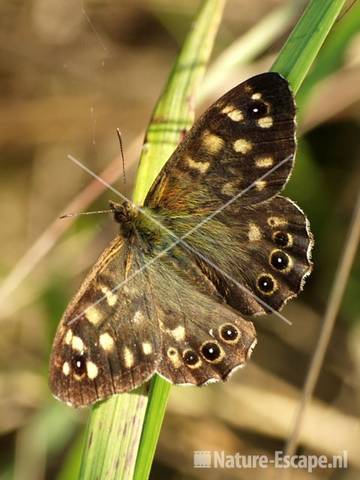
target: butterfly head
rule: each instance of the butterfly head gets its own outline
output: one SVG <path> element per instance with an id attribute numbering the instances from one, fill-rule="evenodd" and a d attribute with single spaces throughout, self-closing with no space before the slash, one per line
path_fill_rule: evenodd
<path id="1" fill-rule="evenodd" d="M 134 233 L 135 229 L 139 235 L 148 241 L 150 240 L 155 243 L 158 240 L 163 237 L 163 233 L 159 227 L 152 221 L 148 212 L 144 214 L 143 210 L 141 211 L 133 204 L 129 202 L 125 202 L 120 204 L 112 201 L 110 201 L 110 206 L 113 212 L 115 222 L 119 224 L 122 235 L 128 238 Z"/>
<path id="2" fill-rule="evenodd" d="M 109 200 L 110 207 L 113 211 L 114 219 L 116 223 L 120 224 L 122 233 L 126 235 L 131 233 L 135 218 L 137 217 L 138 211 L 135 205 L 129 202 L 117 203 Z"/>

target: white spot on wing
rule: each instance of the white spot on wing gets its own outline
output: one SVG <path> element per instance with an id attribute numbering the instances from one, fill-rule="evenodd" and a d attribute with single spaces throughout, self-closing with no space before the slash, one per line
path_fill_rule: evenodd
<path id="1" fill-rule="evenodd" d="M 254 223 L 250 221 L 249 226 L 248 237 L 251 242 L 253 241 L 257 241 L 261 240 L 262 237 L 260 228 Z"/>
<path id="2" fill-rule="evenodd" d="M 267 117 L 263 117 L 257 120 L 257 123 L 260 128 L 268 128 L 272 127 L 273 123 L 273 118 L 270 116 L 265 116 Z"/>
<path id="3" fill-rule="evenodd" d="M 107 302 L 109 306 L 114 306 L 116 303 L 118 298 L 116 294 L 110 290 L 107 286 L 104 285 L 100 287 L 101 292 L 105 295 Z"/>
<path id="4" fill-rule="evenodd" d="M 261 157 L 257 159 L 256 160 L 256 166 L 260 168 L 265 168 L 270 167 L 272 166 L 274 162 L 272 157 L 268 156 L 266 157 Z"/>
<path id="5" fill-rule="evenodd" d="M 86 363 L 87 375 L 90 380 L 91 378 L 91 380 L 96 378 L 98 374 L 98 368 L 96 364 L 90 361 L 87 361 Z"/>
<path id="6" fill-rule="evenodd" d="M 180 325 L 175 328 L 176 329 L 171 330 L 171 333 L 175 340 L 180 341 L 184 340 L 185 336 L 185 328 L 181 325 Z"/>
<path id="7" fill-rule="evenodd" d="M 127 368 L 131 368 L 134 364 L 134 356 L 132 352 L 128 347 L 124 347 L 123 354 L 124 361 L 125 365 Z"/>
<path id="8" fill-rule="evenodd" d="M 142 348 L 145 355 L 148 355 L 152 353 L 152 345 L 148 342 L 143 342 L 142 344 Z"/>
<path id="9" fill-rule="evenodd" d="M 74 336 L 73 335 L 71 344 L 73 349 L 81 353 L 84 351 L 84 344 L 81 338 L 77 336 Z"/>
<path id="10" fill-rule="evenodd" d="M 199 162 L 195 161 L 189 157 L 187 157 L 187 163 L 190 168 L 197 170 L 201 173 L 205 173 L 208 169 L 210 165 L 210 163 L 208 162 Z"/>
<path id="11" fill-rule="evenodd" d="M 144 321 L 145 319 L 144 315 L 143 314 L 140 310 L 137 310 L 134 315 L 133 320 L 134 323 L 139 323 Z"/>
<path id="12" fill-rule="evenodd" d="M 86 318 L 91 324 L 96 325 L 101 321 L 101 315 L 99 311 L 93 306 L 89 306 L 85 311 L 85 316 Z"/>
<path id="13" fill-rule="evenodd" d="M 112 336 L 107 332 L 103 333 L 99 336 L 99 341 L 101 346 L 104 350 L 109 352 L 110 351 L 113 349 L 114 345 L 114 340 Z"/>
<path id="14" fill-rule="evenodd" d="M 67 376 L 69 375 L 70 371 L 70 367 L 68 362 L 64 362 L 62 369 L 64 375 Z"/>
<path id="15" fill-rule="evenodd" d="M 260 100 L 262 98 L 262 94 L 258 92 L 255 93 L 250 97 L 254 100 Z"/>
<path id="16" fill-rule="evenodd" d="M 261 191 L 266 187 L 267 183 L 265 180 L 259 180 L 255 182 L 255 188 L 259 191 Z"/>
<path id="17" fill-rule="evenodd" d="M 73 334 L 71 329 L 69 329 L 66 334 L 64 339 L 65 343 L 65 344 L 70 345 L 72 340 Z"/>
<path id="18" fill-rule="evenodd" d="M 252 148 L 252 143 L 247 140 L 242 138 L 237 140 L 236 140 L 233 145 L 234 150 L 239 153 L 245 154 L 249 152 Z"/>

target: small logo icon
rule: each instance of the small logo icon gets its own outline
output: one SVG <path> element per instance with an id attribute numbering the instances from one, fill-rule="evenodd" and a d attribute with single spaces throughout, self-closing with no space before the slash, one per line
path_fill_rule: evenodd
<path id="1" fill-rule="evenodd" d="M 211 452 L 209 451 L 194 451 L 194 468 L 211 468 L 212 459 Z"/>

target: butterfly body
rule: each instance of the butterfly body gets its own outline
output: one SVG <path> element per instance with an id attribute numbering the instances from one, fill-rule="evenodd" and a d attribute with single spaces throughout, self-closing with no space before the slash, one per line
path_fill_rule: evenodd
<path id="1" fill-rule="evenodd" d="M 119 226 L 119 234 L 99 259 L 64 314 L 54 341 L 50 371 L 50 383 L 55 396 L 74 406 L 88 405 L 113 394 L 131 390 L 147 380 L 156 372 L 175 384 L 201 385 L 210 381 L 224 380 L 236 369 L 245 365 L 256 343 L 254 325 L 243 317 L 278 310 L 292 297 L 297 295 L 311 269 L 310 255 L 312 239 L 307 220 L 302 211 L 290 200 L 278 195 L 288 178 L 292 168 L 295 149 L 295 104 L 287 83 L 279 74 L 267 73 L 252 78 L 227 93 L 204 113 L 185 137 L 156 179 L 145 201 L 143 209 L 126 202 L 122 204 L 111 202 L 115 220 Z"/>

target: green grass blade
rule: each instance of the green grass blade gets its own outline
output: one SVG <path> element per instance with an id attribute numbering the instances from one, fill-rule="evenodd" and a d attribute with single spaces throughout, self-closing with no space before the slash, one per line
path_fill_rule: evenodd
<path id="1" fill-rule="evenodd" d="M 137 204 L 142 204 L 147 193 L 156 177 L 180 141 L 182 136 L 193 124 L 195 113 L 195 98 L 197 89 L 202 79 L 211 52 L 214 39 L 221 17 L 224 4 L 224 0 L 206 0 L 202 5 L 192 30 L 187 37 L 170 75 L 164 91 L 156 106 L 149 126 L 146 135 L 135 184 L 133 199 Z"/>
<path id="2" fill-rule="evenodd" d="M 137 451 L 142 429 L 142 425 L 148 399 L 145 386 L 130 394 L 116 395 L 105 401 L 98 404 L 93 407 L 85 436 L 83 455 L 79 478 L 88 480 L 103 479 L 132 479 Z"/>
<path id="3" fill-rule="evenodd" d="M 297 19 L 305 4 L 304 0 L 296 0 L 287 2 L 269 13 L 260 20 L 225 49 L 211 65 L 206 74 L 206 78 L 198 95 L 199 102 L 203 102 L 212 93 L 223 83 L 224 74 L 230 75 L 241 65 L 246 65 L 257 57 L 266 50 L 279 38 L 287 32 L 291 24 Z"/>
<path id="4" fill-rule="evenodd" d="M 149 401 L 144 422 L 142 435 L 139 447 L 134 476 L 134 480 L 146 480 L 149 476 L 163 420 L 170 391 L 172 385 L 157 375 L 151 380 L 151 388 L 149 394 Z"/>
<path id="5" fill-rule="evenodd" d="M 310 68 L 344 4 L 346 0 L 312 0 L 309 3 L 302 16 L 288 38 L 277 59 L 271 69 L 280 73 L 287 78 L 296 94 Z"/>

